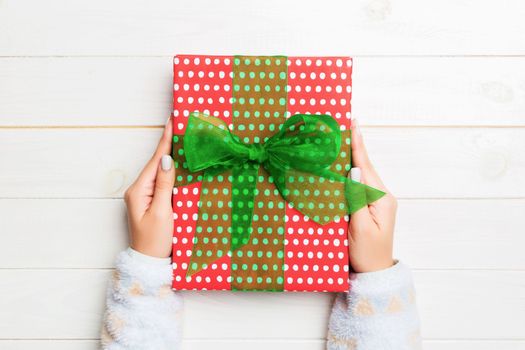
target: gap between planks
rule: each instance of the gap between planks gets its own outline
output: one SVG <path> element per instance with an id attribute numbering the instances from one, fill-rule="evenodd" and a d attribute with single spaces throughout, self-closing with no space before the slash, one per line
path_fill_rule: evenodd
<path id="1" fill-rule="evenodd" d="M 0 130 L 3 129 L 159 129 L 164 128 L 164 125 L 18 125 L 0 125 Z M 422 129 L 429 128 L 427 129 L 446 128 L 458 129 L 465 128 L 488 129 L 494 128 L 501 129 L 521 128 L 520 129 L 525 128 L 525 125 L 446 125 L 372 125 L 360 124 L 360 127 L 375 129 L 383 128 L 398 129 L 406 129 L 413 128 Z"/>
<path id="2" fill-rule="evenodd" d="M 448 54 L 371 54 L 358 54 L 352 55 L 341 53 L 321 56 L 321 57 L 342 56 L 349 56 L 353 58 L 525 58 L 525 55 L 519 54 L 462 54 L 458 55 Z M 117 55 L 113 54 L 107 55 L 40 55 L 0 55 L 0 59 L 4 59 L 35 58 L 39 59 L 56 58 L 173 58 L 176 53 L 172 55 L 145 55 L 137 54 Z M 201 55 L 202 53 L 195 53 L 188 52 L 187 55 Z M 301 57 L 301 55 L 286 55 L 289 57 Z M 223 54 L 223 56 L 234 56 L 234 54 Z"/>

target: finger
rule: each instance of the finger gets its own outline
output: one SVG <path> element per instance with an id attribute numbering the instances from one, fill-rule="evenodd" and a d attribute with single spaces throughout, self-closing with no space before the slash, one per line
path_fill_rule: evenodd
<path id="1" fill-rule="evenodd" d="M 157 173 L 155 182 L 155 186 L 151 209 L 157 211 L 172 210 L 172 206 L 171 202 L 172 196 L 175 177 L 175 169 L 173 160 L 170 155 L 162 155 L 160 163 L 158 166 Z"/>
<path id="2" fill-rule="evenodd" d="M 161 159 L 163 155 L 170 154 L 171 150 L 173 135 L 173 127 L 170 116 L 167 122 L 164 129 L 156 149 L 152 157 L 148 162 L 138 177 L 137 182 L 143 184 L 149 182 L 155 181 L 158 166 Z"/>
<path id="3" fill-rule="evenodd" d="M 351 214 L 350 219 L 349 228 L 349 232 L 351 236 L 360 232 L 367 232 L 369 227 L 375 223 L 370 213 L 369 209 L 366 204 L 364 207 Z M 361 169 L 356 167 L 350 169 L 349 176 L 352 180 L 357 182 L 361 182 Z"/>
<path id="4" fill-rule="evenodd" d="M 377 223 L 390 224 L 394 217 L 390 215 L 396 204 L 395 198 L 392 194 L 386 187 L 377 173 L 370 160 L 365 146 L 363 140 L 362 134 L 356 119 L 353 119 L 351 128 L 352 132 L 352 155 L 353 165 L 357 167 L 362 166 L 362 182 L 369 186 L 374 187 L 383 191 L 387 194 L 369 205 L 369 212 L 373 220 Z"/>
<path id="5" fill-rule="evenodd" d="M 351 145 L 352 157 L 352 166 L 361 168 L 361 178 L 363 183 L 381 190 L 387 192 L 386 188 L 374 168 L 369 158 L 368 153 L 364 144 L 362 134 L 358 123 L 356 119 L 352 119 L 351 127 L 352 135 Z"/>

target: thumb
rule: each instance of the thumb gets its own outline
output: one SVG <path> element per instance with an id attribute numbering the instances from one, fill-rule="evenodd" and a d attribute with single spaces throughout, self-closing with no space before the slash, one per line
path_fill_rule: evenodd
<path id="1" fill-rule="evenodd" d="M 158 167 L 157 172 L 155 183 L 155 188 L 152 203 L 152 207 L 156 210 L 164 210 L 168 208 L 172 208 L 171 202 L 174 184 L 175 176 L 175 171 L 173 159 L 170 155 L 163 155 L 161 158 L 160 163 Z"/>
<path id="2" fill-rule="evenodd" d="M 361 232 L 367 232 L 370 227 L 375 224 L 369 210 L 368 205 L 366 205 L 350 215 L 349 234 L 352 236 Z M 349 176 L 352 180 L 357 182 L 361 182 L 361 169 L 358 167 L 354 167 L 350 169 Z"/>

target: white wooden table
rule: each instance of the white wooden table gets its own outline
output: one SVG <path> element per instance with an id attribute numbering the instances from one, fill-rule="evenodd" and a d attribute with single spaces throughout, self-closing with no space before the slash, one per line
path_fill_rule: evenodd
<path id="1" fill-rule="evenodd" d="M 106 284 L 116 253 L 127 245 L 123 194 L 153 150 L 171 108 L 172 56 L 177 53 L 318 55 L 354 55 L 353 115 L 360 120 L 371 156 L 385 183 L 401 201 L 394 254 L 413 268 L 426 350 L 516 350 L 525 348 L 525 38 L 525 3 L 521 0 L 380 0 L 302 1 L 132 0 L 0 0 L 0 349 L 96 349 Z M 186 349 L 323 349 L 331 294 L 257 294 L 200 292 L 186 294 L 185 341 Z"/>

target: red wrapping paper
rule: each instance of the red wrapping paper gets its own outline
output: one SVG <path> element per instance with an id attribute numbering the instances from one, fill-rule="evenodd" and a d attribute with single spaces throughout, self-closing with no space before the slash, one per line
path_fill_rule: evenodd
<path id="1" fill-rule="evenodd" d="M 317 224 L 287 204 L 285 222 L 284 279 L 284 291 L 347 291 L 349 287 L 348 230 L 348 215 L 342 220 L 324 225 Z M 351 85 L 352 61 L 351 57 L 287 57 L 287 118 L 297 113 L 308 114 L 330 114 L 340 123 L 341 130 L 350 129 L 352 83 Z M 179 55 L 174 58 L 173 105 L 174 134 L 184 134 L 188 116 L 190 112 L 197 111 L 218 117 L 228 123 L 232 122 L 232 56 Z M 185 186 L 175 187 L 173 193 L 174 223 L 173 254 L 173 290 L 230 290 L 231 253 L 222 257 L 203 270 L 190 277 L 185 277 L 191 255 L 201 187 L 201 181 Z"/>

